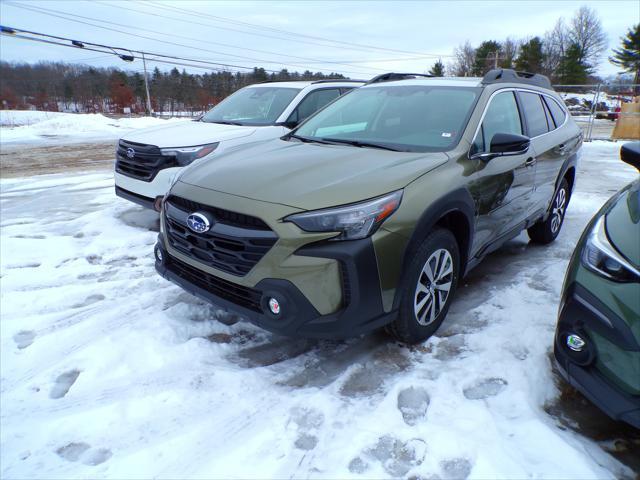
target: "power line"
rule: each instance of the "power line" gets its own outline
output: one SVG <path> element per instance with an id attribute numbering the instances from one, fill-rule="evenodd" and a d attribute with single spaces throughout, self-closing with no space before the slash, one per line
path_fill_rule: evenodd
<path id="1" fill-rule="evenodd" d="M 307 68 L 307 64 L 286 63 L 275 60 L 270 60 L 250 57 L 211 50 L 150 37 L 107 27 L 65 17 L 72 17 L 95 21 L 107 24 L 115 25 L 122 28 L 128 28 L 137 31 L 144 31 L 159 35 L 182 38 L 201 43 L 206 43 L 217 44 L 219 43 L 174 34 L 170 35 L 157 31 L 135 26 L 112 22 L 108 21 L 60 11 L 53 10 L 42 7 L 27 6 L 6 2 L 7 5 L 59 18 L 66 20 L 116 32 L 131 36 L 182 47 L 228 56 L 264 63 L 287 66 L 293 66 Z M 360 74 L 369 74 L 369 72 L 363 71 L 342 71 L 345 73 Z M 350 65 L 342 62 L 322 62 L 325 63 L 333 63 L 343 65 Z M 307 60 L 318 60 L 302 57 L 292 57 Z M 375 67 L 368 67 L 377 70 L 383 70 Z M 328 71 L 330 69 L 325 68 L 320 70 Z"/>
<path id="2" fill-rule="evenodd" d="M 15 7 L 33 11 L 39 13 L 86 25 L 127 35 L 176 46 L 213 53 L 219 54 L 219 52 L 183 44 L 145 36 L 116 29 L 80 20 L 76 20 L 62 15 L 71 15 L 69 14 L 62 14 L 43 12 L 38 11 L 39 7 L 35 7 L 11 4 L 7 4 Z M 288 65 L 278 62 L 273 62 L 256 59 L 256 61 L 266 63 L 273 63 L 283 65 Z M 360 75 L 366 73 L 361 71 L 356 72 L 343 70 L 344 73 L 352 73 Z M 230 65 L 235 68 L 239 68 L 252 69 L 253 67 L 240 66 L 236 65 Z M 294 64 L 288 64 L 291 65 L 306 68 L 306 65 Z M 321 68 L 318 70 L 330 71 L 329 69 Z M 222 65 L 226 65 L 219 62 L 210 62 L 213 63 L 218 63 Z"/>
<path id="3" fill-rule="evenodd" d="M 133 59 L 137 58 L 142 59 L 141 54 L 151 55 L 155 57 L 212 65 L 218 67 L 225 67 L 242 69 L 247 70 L 253 70 L 253 67 L 248 67 L 201 60 L 136 50 L 132 50 L 121 47 L 116 47 L 68 38 L 50 35 L 21 29 L 10 27 L 3 27 L 2 35 L 12 38 L 16 38 L 61 46 L 105 53 L 120 57 L 127 56 Z M 171 62 L 157 59 L 156 62 L 190 66 L 197 66 L 194 64 L 183 64 L 179 62 Z M 26 36 L 21 34 L 34 35 L 47 38 L 38 38 Z M 276 70 L 264 69 L 271 73 L 280 73 Z M 214 69 L 201 65 L 196 68 L 204 68 L 210 70 Z M 70 44 L 62 43 L 60 41 L 75 42 L 75 44 Z M 19 33 L 8 33 L 4 30 L 7 29 Z M 117 51 L 128 53 L 130 55 L 126 55 Z M 140 56 L 132 55 L 138 52 Z M 78 44 L 82 44 L 81 48 Z M 52 41 L 57 39 L 57 42 Z"/>
<path id="4" fill-rule="evenodd" d="M 191 10 L 185 8 L 166 5 L 151 1 L 146 1 L 148 5 L 168 11 L 173 11 L 184 15 L 195 16 L 199 18 L 204 17 L 210 18 L 219 22 L 228 23 L 245 26 L 252 28 L 266 30 L 293 36 L 307 38 L 336 44 L 340 45 L 327 45 L 308 42 L 297 41 L 304 43 L 309 43 L 328 47 L 344 49 L 348 45 L 354 50 L 368 50 L 383 51 L 397 53 L 428 56 L 437 58 L 448 55 L 432 54 L 422 54 L 421 52 L 401 50 L 350 42 L 346 42 L 332 39 L 293 32 L 231 19 L 202 12 Z M 265 36 L 269 38 L 273 38 L 290 41 L 287 39 L 261 34 L 240 31 L 242 33 L 253 35 Z M 233 31 L 238 31 L 235 29 L 224 28 Z M 216 27 L 220 29 L 225 27 Z"/>

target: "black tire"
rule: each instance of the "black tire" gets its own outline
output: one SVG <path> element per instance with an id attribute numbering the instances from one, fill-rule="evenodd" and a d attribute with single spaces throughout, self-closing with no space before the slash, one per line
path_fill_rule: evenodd
<path id="1" fill-rule="evenodd" d="M 527 229 L 528 235 L 532 242 L 539 244 L 545 245 L 554 241 L 560 232 L 565 216 L 566 211 L 570 198 L 569 186 L 567 180 L 563 179 L 554 196 L 549 214 L 546 220 L 538 222 Z"/>
<path id="2" fill-rule="evenodd" d="M 386 327 L 388 332 L 403 343 L 412 344 L 422 342 L 434 334 L 442 323 L 446 316 L 458 283 L 460 267 L 459 247 L 453 234 L 447 229 L 437 228 L 428 235 L 417 249 L 408 267 L 403 285 L 405 290 L 402 294 L 397 319 Z M 428 272 L 434 271 L 444 273 L 450 259 L 451 273 L 431 282 L 423 271 L 429 260 L 431 267 Z M 445 287 L 450 280 L 450 286 L 448 292 L 441 305 L 442 291 L 436 286 Z M 443 250 L 448 252 L 448 256 L 442 253 Z M 420 303 L 425 303 L 422 307 L 418 308 Z M 418 317 L 422 317 L 422 323 Z M 421 291 L 419 292 L 419 281 Z"/>

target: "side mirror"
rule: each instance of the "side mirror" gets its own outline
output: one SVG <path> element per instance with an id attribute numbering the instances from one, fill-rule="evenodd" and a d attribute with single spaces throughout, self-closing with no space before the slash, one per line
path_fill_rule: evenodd
<path id="1" fill-rule="evenodd" d="M 622 145 L 620 150 L 620 154 L 621 160 L 639 170 L 640 172 L 640 142 L 630 142 Z"/>
<path id="2" fill-rule="evenodd" d="M 530 139 L 525 136 L 515 134 L 501 133 L 495 133 L 491 140 L 489 153 L 478 153 L 471 156 L 471 159 L 479 159 L 485 162 L 487 162 L 494 158 L 502 156 L 509 156 L 523 154 L 528 151 L 530 144 Z"/>
<path id="3" fill-rule="evenodd" d="M 490 153 L 498 155 L 496 156 L 515 155 L 526 153 L 529 148 L 530 140 L 528 137 L 520 135 L 503 133 L 496 133 L 491 140 L 490 149 Z"/>

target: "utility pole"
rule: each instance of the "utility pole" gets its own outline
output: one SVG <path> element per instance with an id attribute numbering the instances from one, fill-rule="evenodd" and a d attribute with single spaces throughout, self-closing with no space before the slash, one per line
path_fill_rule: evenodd
<path id="1" fill-rule="evenodd" d="M 144 53 L 142 53 L 143 64 L 144 72 L 144 78 L 146 94 L 146 98 L 147 108 L 149 115 L 153 114 L 151 105 L 149 89 L 148 82 L 147 73 L 146 62 Z"/>
<path id="2" fill-rule="evenodd" d="M 495 51 L 494 62 L 494 68 L 497 69 L 498 67 L 498 61 L 499 51 L 497 50 Z"/>

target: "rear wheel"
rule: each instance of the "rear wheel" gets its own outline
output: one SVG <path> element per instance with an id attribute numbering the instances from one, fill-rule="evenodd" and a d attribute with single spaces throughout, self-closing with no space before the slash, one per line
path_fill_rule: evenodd
<path id="1" fill-rule="evenodd" d="M 397 319 L 388 327 L 388 331 L 400 341 L 411 344 L 420 342 L 430 337 L 439 327 L 446 316 L 457 285 L 459 274 L 459 249 L 455 238 L 449 230 L 439 228 L 430 233 L 421 244 L 409 265 L 407 273 L 408 277 L 407 285 L 401 301 Z"/>
<path id="2" fill-rule="evenodd" d="M 556 193 L 552 203 L 552 208 L 550 213 L 545 221 L 540 221 L 530 227 L 527 231 L 530 238 L 534 243 L 543 244 L 548 244 L 555 240 L 559 233 L 563 223 L 570 196 L 568 183 L 566 179 L 563 179 Z"/>

